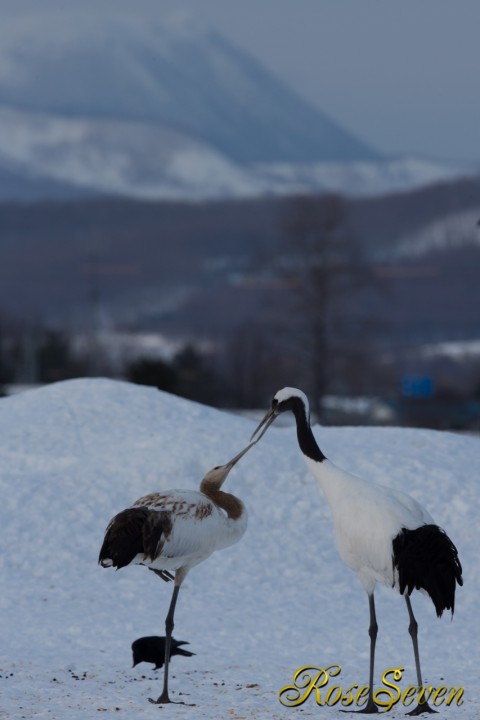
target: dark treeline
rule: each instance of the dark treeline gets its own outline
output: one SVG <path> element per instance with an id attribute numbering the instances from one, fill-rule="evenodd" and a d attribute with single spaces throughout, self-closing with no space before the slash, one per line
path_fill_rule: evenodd
<path id="1" fill-rule="evenodd" d="M 140 293 L 146 288 L 170 287 L 171 282 L 220 283 L 226 269 L 219 260 L 228 258 L 228 268 L 242 269 L 256 260 L 276 252 L 282 232 L 280 221 L 289 205 L 291 198 L 267 198 L 254 200 L 199 203 L 137 201 L 122 199 L 75 200 L 38 203 L 0 203 L 0 309 L 5 313 L 16 314 L 29 319 L 56 313 L 67 323 L 69 309 L 86 302 L 93 275 L 97 276 L 104 301 L 118 302 L 125 293 Z M 436 219 L 480 205 L 480 181 L 471 179 L 436 185 L 420 190 L 376 198 L 343 201 L 345 216 L 368 257 L 394 250 L 398 240 Z"/>
<path id="2" fill-rule="evenodd" d="M 355 201 L 331 195 L 195 204 L 99 200 L 0 206 L 0 382 L 4 385 L 29 382 L 49 382 L 85 375 L 108 375 L 154 386 L 213 406 L 247 408 L 263 406 L 272 392 L 282 385 L 299 385 L 309 393 L 316 416 L 329 422 L 333 415 L 324 398 L 379 397 L 389 402 L 397 421 L 402 421 L 398 408 L 413 404 L 401 399 L 403 378 L 428 376 L 433 381 L 435 400 L 463 402 L 477 398 L 480 372 L 474 359 L 424 353 L 422 348 L 449 340 L 462 341 L 478 338 L 478 322 L 480 250 L 472 235 L 479 231 L 472 225 L 471 236 L 422 254 L 398 255 L 399 243 L 430 222 L 479 206 L 479 181 L 467 180 L 388 197 Z M 111 339 L 117 331 L 132 336 L 145 331 L 176 340 L 178 351 L 159 357 L 147 353 L 119 354 Z M 358 419 L 351 413 L 344 413 L 346 422 Z"/>

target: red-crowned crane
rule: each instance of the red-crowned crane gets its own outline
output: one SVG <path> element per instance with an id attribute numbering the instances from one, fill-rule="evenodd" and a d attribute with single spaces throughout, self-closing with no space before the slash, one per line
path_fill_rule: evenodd
<path id="1" fill-rule="evenodd" d="M 155 703 L 169 703 L 168 678 L 171 638 L 174 625 L 174 613 L 180 587 L 190 569 L 210 556 L 213 552 L 230 546 L 239 541 L 245 532 L 247 525 L 247 513 L 243 502 L 233 495 L 220 490 L 231 469 L 255 443 L 251 443 L 230 461 L 207 472 L 200 485 L 199 491 L 187 490 L 173 490 L 149 494 L 135 501 L 131 507 L 120 512 L 109 522 L 99 556 L 99 564 L 105 567 L 121 568 L 133 564 L 145 565 L 165 581 L 174 580 L 173 592 L 165 623 L 166 635 L 163 691 Z"/>
<path id="2" fill-rule="evenodd" d="M 374 700 L 373 686 L 375 646 L 378 628 L 375 614 L 374 591 L 377 582 L 396 588 L 405 597 L 409 618 L 409 632 L 412 638 L 418 684 L 421 689 L 422 681 L 417 636 L 418 626 L 412 610 L 410 595 L 414 589 L 425 591 L 432 600 L 439 618 L 445 609 L 454 612 L 456 582 L 462 586 L 462 569 L 455 546 L 444 531 L 436 525 L 428 512 L 415 500 L 402 492 L 368 482 L 337 467 L 327 459 L 319 447 L 311 429 L 308 399 L 302 391 L 288 387 L 276 392 L 271 406 L 252 436 L 258 441 L 281 413 L 291 411 L 295 417 L 298 443 L 308 468 L 317 479 L 332 510 L 336 542 L 340 557 L 349 568 L 356 572 L 369 600 L 370 622 L 369 630 L 370 644 L 369 696 L 366 705 L 360 712 L 379 712 Z M 435 711 L 423 700 L 409 715 Z"/>

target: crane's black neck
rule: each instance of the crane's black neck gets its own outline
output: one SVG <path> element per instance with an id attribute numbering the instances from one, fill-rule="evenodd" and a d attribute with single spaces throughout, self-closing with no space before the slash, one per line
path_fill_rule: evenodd
<path id="1" fill-rule="evenodd" d="M 295 417 L 296 422 L 298 443 L 303 454 L 309 458 L 317 462 L 321 462 L 325 460 L 325 456 L 319 447 L 312 432 L 308 412 L 303 402 L 300 398 L 291 398 L 290 407 Z"/>

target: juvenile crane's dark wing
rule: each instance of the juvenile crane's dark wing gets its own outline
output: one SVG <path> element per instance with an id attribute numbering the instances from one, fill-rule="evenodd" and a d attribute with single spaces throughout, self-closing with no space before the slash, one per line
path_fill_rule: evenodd
<path id="1" fill-rule="evenodd" d="M 118 513 L 112 520 L 107 528 L 99 556 L 99 563 L 104 567 L 112 566 L 119 569 L 131 563 L 137 555 L 143 555 L 145 560 L 154 560 L 161 551 L 164 541 L 169 537 L 172 525 L 170 513 L 152 510 L 146 507 L 133 507 Z"/>

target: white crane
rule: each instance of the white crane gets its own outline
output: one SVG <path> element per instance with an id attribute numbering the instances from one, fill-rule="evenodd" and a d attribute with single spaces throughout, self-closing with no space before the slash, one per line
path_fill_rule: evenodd
<path id="1" fill-rule="evenodd" d="M 150 494 L 135 501 L 131 507 L 120 512 L 109 522 L 99 556 L 99 565 L 118 569 L 133 564 L 145 565 L 165 581 L 174 580 L 173 592 L 165 622 L 166 636 L 163 692 L 154 703 L 169 703 L 168 682 L 171 637 L 174 625 L 174 613 L 180 587 L 190 569 L 207 558 L 215 551 L 231 546 L 240 540 L 247 528 L 247 513 L 243 502 L 233 495 L 220 490 L 231 469 L 255 443 L 251 443 L 230 461 L 207 472 L 200 485 L 199 491 L 187 490 L 173 490 Z"/>
<path id="2" fill-rule="evenodd" d="M 436 525 L 428 512 L 415 500 L 402 492 L 368 482 L 337 467 L 327 459 L 317 444 L 310 425 L 309 403 L 304 393 L 297 389 L 288 387 L 276 392 L 271 407 L 251 437 L 258 441 L 281 413 L 291 411 L 295 416 L 298 442 L 308 468 L 317 479 L 332 510 L 337 548 L 343 562 L 356 573 L 368 596 L 370 616 L 370 653 L 369 694 L 366 706 L 360 712 L 377 712 L 378 708 L 374 701 L 373 684 L 375 646 L 378 628 L 375 614 L 374 591 L 377 582 L 396 588 L 405 598 L 409 616 L 409 632 L 412 639 L 418 684 L 422 688 L 422 681 L 417 636 L 418 626 L 413 613 L 409 595 L 416 589 L 425 591 L 433 601 L 438 618 L 446 610 L 451 610 L 453 616 L 456 584 L 462 585 L 462 569 L 456 548 L 444 531 Z M 433 711 L 425 700 L 408 714 L 413 715 Z"/>

